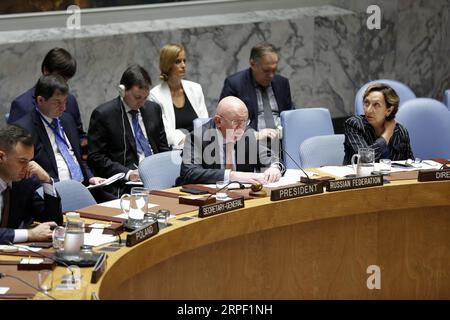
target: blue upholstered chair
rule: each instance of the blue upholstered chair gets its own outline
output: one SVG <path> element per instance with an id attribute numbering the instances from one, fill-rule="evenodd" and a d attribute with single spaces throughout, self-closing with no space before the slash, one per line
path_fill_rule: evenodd
<path id="1" fill-rule="evenodd" d="M 325 108 L 301 108 L 303 109 L 298 109 L 281 112 L 281 124 L 283 129 L 282 144 L 283 150 L 285 151 L 284 158 L 286 168 L 291 169 L 298 168 L 295 164 L 286 153 L 286 152 L 295 159 L 295 161 L 300 162 L 299 153 L 299 148 L 302 142 L 308 138 L 313 136 L 334 134 L 334 130 L 329 110 Z M 302 166 L 304 164 L 298 163 Z"/>
<path id="2" fill-rule="evenodd" d="M 345 136 L 342 134 L 337 134 L 335 135 L 324 135 L 311 137 L 303 141 L 299 149 L 301 165 L 306 168 L 310 168 L 331 165 L 342 165 L 345 153 L 344 150 L 344 140 Z"/>
<path id="3" fill-rule="evenodd" d="M 402 83 L 395 80 L 381 79 L 377 80 L 371 81 L 362 86 L 357 92 L 355 98 L 355 115 L 360 115 L 364 114 L 363 105 L 363 95 L 368 86 L 374 83 L 383 83 L 393 88 L 396 92 L 400 99 L 400 105 L 409 100 L 416 98 L 415 94 L 409 87 Z"/>
<path id="4" fill-rule="evenodd" d="M 59 181 L 54 184 L 56 190 L 61 197 L 62 211 L 68 211 L 77 210 L 97 203 L 87 188 L 81 183 L 77 181 L 73 180 L 66 180 L 64 181 Z"/>
<path id="5" fill-rule="evenodd" d="M 197 118 L 193 120 L 193 126 L 194 128 L 202 126 L 204 124 L 210 120 L 212 118 Z"/>
<path id="6" fill-rule="evenodd" d="M 415 157 L 423 159 L 428 159 L 436 157 L 450 158 L 450 110 L 442 103 L 436 100 L 428 98 L 418 98 L 405 102 L 399 110 L 396 116 L 396 120 L 407 128 L 410 137 L 412 149 Z"/>
<path id="7" fill-rule="evenodd" d="M 174 150 L 165 152 L 154 154 L 141 161 L 138 168 L 140 176 L 145 188 L 152 189 L 152 190 L 169 188 L 174 186 L 176 178 L 180 175 L 181 157 L 181 150 Z"/>
<path id="8" fill-rule="evenodd" d="M 450 89 L 446 89 L 444 93 L 444 97 L 443 101 L 445 105 L 446 105 L 449 110 L 450 110 Z"/>

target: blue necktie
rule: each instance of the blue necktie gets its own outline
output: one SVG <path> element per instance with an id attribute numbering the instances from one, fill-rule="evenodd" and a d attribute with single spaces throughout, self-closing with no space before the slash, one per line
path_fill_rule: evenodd
<path id="1" fill-rule="evenodd" d="M 139 114 L 137 110 L 133 110 L 129 111 L 132 116 L 132 122 L 138 153 L 142 153 L 147 157 L 153 154 L 152 150 L 147 139 L 145 137 L 139 124 L 138 114 L 139 116 Z"/>
<path id="2" fill-rule="evenodd" d="M 68 167 L 72 179 L 78 181 L 82 182 L 84 180 L 82 172 L 80 167 L 75 161 L 69 151 L 68 146 L 65 141 L 61 140 L 66 138 L 65 137 L 64 133 L 57 120 L 58 119 L 53 119 L 51 124 L 55 131 L 59 134 L 55 134 L 55 139 L 57 146 L 61 153 Z"/>

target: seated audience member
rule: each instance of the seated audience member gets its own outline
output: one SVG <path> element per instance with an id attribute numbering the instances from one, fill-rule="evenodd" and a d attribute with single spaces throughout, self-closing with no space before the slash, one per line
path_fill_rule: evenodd
<path id="1" fill-rule="evenodd" d="M 62 76 L 67 83 L 75 74 L 77 66 L 76 60 L 71 55 L 69 52 L 62 48 L 52 48 L 46 55 L 42 63 L 41 70 L 43 75 L 47 75 L 54 74 Z M 14 99 L 11 105 L 10 113 L 8 123 L 14 123 L 26 114 L 36 109 L 35 86 L 21 95 Z M 72 115 L 75 122 L 80 139 L 85 139 L 86 133 L 84 132 L 77 100 L 73 95 L 69 94 L 67 98 L 66 107 L 66 112 Z"/>
<path id="2" fill-rule="evenodd" d="M 170 150 L 167 141 L 163 123 L 161 107 L 157 104 L 147 100 L 152 81 L 145 69 L 138 65 L 132 65 L 125 70 L 120 81 L 118 97 L 99 106 L 92 113 L 88 131 L 89 149 L 88 163 L 97 175 L 108 177 L 121 172 L 126 174 L 125 179 L 134 182 L 141 181 L 137 170 L 139 163 L 146 157 L 161 152 Z M 115 186 L 119 193 L 125 192 L 123 181 Z"/>
<path id="3" fill-rule="evenodd" d="M 81 144 L 75 121 L 71 115 L 65 112 L 68 93 L 68 87 L 62 76 L 56 75 L 47 75 L 40 78 L 36 85 L 35 90 L 36 108 L 14 123 L 30 132 L 33 137 L 34 143 L 34 160 L 57 181 L 72 180 L 83 182 L 87 185 L 95 185 L 104 182 L 105 178 L 95 177 L 81 156 Z M 92 194 L 98 202 L 104 202 L 117 198 L 110 194 L 99 188 L 96 189 L 90 189 Z"/>
<path id="4" fill-rule="evenodd" d="M 32 161 L 34 154 L 33 139 L 31 135 L 22 128 L 12 125 L 0 130 L 0 243 L 35 241 L 49 241 L 52 237 L 52 228 L 63 223 L 63 218 L 60 199 L 53 186 L 53 180 L 38 164 Z M 44 222 L 31 229 L 27 229 L 34 220 Z M 44 193 L 42 199 L 36 191 L 42 185 Z"/>
<path id="5" fill-rule="evenodd" d="M 183 46 L 179 44 L 168 44 L 163 47 L 160 52 L 160 69 L 161 73 L 160 77 L 163 82 L 155 87 L 150 92 L 150 100 L 157 103 L 161 106 L 163 114 L 163 120 L 168 142 L 173 148 L 182 149 L 186 134 L 193 130 L 193 120 L 197 118 L 207 118 L 208 114 L 201 85 L 197 83 L 183 79 L 186 73 L 186 52 Z"/>
<path id="6" fill-rule="evenodd" d="M 230 181 L 238 181 L 242 183 L 265 183 L 278 181 L 282 174 L 283 166 L 273 154 L 262 144 L 257 143 L 253 129 L 249 127 L 248 113 L 247 108 L 241 100 L 235 97 L 226 97 L 219 102 L 214 118 L 199 128 L 195 128 L 188 137 L 184 146 L 180 174 L 177 180 L 177 185 L 193 183 L 214 183 L 219 180 Z M 267 166 L 263 173 L 255 172 Z"/>
<path id="7" fill-rule="evenodd" d="M 280 139 L 281 135 L 281 130 L 280 113 L 285 110 L 289 110 L 293 109 L 289 82 L 288 79 L 280 75 L 276 74 L 279 59 L 277 51 L 273 45 L 268 43 L 263 42 L 258 44 L 252 48 L 250 56 L 250 68 L 239 72 L 226 78 L 220 97 L 221 99 L 227 96 L 234 96 L 240 98 L 246 105 L 249 113 L 250 125 L 256 132 L 257 140 L 269 139 Z"/>
<path id="8" fill-rule="evenodd" d="M 364 112 L 364 116 L 355 115 L 346 120 L 344 125 L 345 137 L 344 147 L 345 153 L 343 164 L 346 165 L 351 163 L 352 155 L 358 153 L 358 148 L 372 148 L 375 152 L 375 161 L 385 158 L 393 160 L 398 160 L 413 159 L 409 136 L 407 129 L 395 121 L 395 114 L 397 113 L 399 105 L 399 98 L 395 91 L 390 87 L 381 83 L 376 83 L 368 87 L 363 96 Z"/>

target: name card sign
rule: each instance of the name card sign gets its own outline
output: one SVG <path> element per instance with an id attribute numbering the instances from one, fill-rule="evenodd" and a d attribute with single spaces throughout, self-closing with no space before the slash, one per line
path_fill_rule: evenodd
<path id="1" fill-rule="evenodd" d="M 433 181 L 439 181 L 450 180 L 450 169 L 444 169 L 442 170 L 420 170 L 418 174 L 418 181 L 420 182 Z"/>
<path id="2" fill-rule="evenodd" d="M 106 269 L 107 264 L 106 261 L 106 257 L 107 257 L 105 253 L 102 253 L 96 263 L 92 271 L 91 278 L 91 283 L 97 283 L 101 276 L 102 276 Z"/>
<path id="3" fill-rule="evenodd" d="M 128 234 L 126 240 L 126 246 L 129 247 L 133 246 L 155 235 L 159 232 L 159 229 L 158 222 L 153 222 L 152 224 L 146 225 L 129 233 Z"/>
<path id="4" fill-rule="evenodd" d="M 359 177 L 329 181 L 325 189 L 329 192 L 345 190 L 350 189 L 356 189 L 377 186 L 383 186 L 383 175 L 375 175 L 373 176 Z"/>
<path id="5" fill-rule="evenodd" d="M 317 182 L 303 185 L 286 186 L 281 188 L 273 189 L 271 191 L 271 201 L 275 201 L 293 198 L 311 195 L 316 194 L 323 193 L 323 182 Z"/>
<path id="6" fill-rule="evenodd" d="M 239 198 L 235 198 L 228 200 L 222 201 L 211 204 L 200 206 L 199 209 L 198 217 L 202 218 L 207 217 L 226 212 L 238 209 L 244 207 L 244 198 L 242 197 L 237 197 Z"/>

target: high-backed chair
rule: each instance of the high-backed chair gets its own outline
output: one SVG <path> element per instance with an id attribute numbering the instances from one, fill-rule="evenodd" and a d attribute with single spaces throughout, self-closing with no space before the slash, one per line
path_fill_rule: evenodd
<path id="1" fill-rule="evenodd" d="M 342 165 L 345 153 L 344 150 L 344 142 L 345 136 L 341 133 L 336 135 L 324 135 L 311 137 L 302 142 L 299 149 L 300 159 L 301 165 L 306 168 L 311 168 L 330 165 Z"/>
<path id="2" fill-rule="evenodd" d="M 407 86 L 399 81 L 386 79 L 377 80 L 371 81 L 363 85 L 357 92 L 355 98 L 355 115 L 360 115 L 364 114 L 363 105 L 363 95 L 368 86 L 374 83 L 383 83 L 393 88 L 396 92 L 399 97 L 400 101 L 400 105 L 409 100 L 416 98 L 415 93 Z"/>
<path id="3" fill-rule="evenodd" d="M 180 173 L 180 168 L 182 160 L 181 157 L 181 150 L 174 150 L 165 152 L 154 154 L 141 161 L 138 168 L 140 176 L 145 188 L 152 189 L 163 189 L 173 187 L 176 179 Z"/>
<path id="4" fill-rule="evenodd" d="M 73 180 L 66 180 L 64 181 L 60 181 L 55 183 L 55 188 L 61 198 L 62 210 L 67 211 L 77 210 L 97 203 L 87 188 L 81 183 L 77 181 Z"/>
<path id="5" fill-rule="evenodd" d="M 197 118 L 193 120 L 193 126 L 194 128 L 202 126 L 204 124 L 210 120 L 212 118 Z"/>
<path id="6" fill-rule="evenodd" d="M 405 102 L 399 110 L 396 116 L 396 120 L 407 128 L 410 137 L 411 145 L 414 156 L 423 159 L 428 159 L 436 157 L 446 158 L 450 158 L 450 110 L 442 103 L 436 100 L 428 98 L 419 98 Z"/>
<path id="7" fill-rule="evenodd" d="M 334 134 L 334 130 L 329 110 L 325 108 L 301 108 L 303 109 L 298 109 L 281 112 L 281 124 L 283 129 L 282 146 L 284 153 L 285 168 L 292 169 L 298 168 L 290 158 L 289 155 L 295 159 L 295 161 L 299 162 L 299 148 L 302 142 L 308 138 L 313 136 Z"/>
<path id="8" fill-rule="evenodd" d="M 445 105 L 446 105 L 449 110 L 450 110 L 450 89 L 446 89 L 444 93 L 444 97 L 443 101 Z"/>

